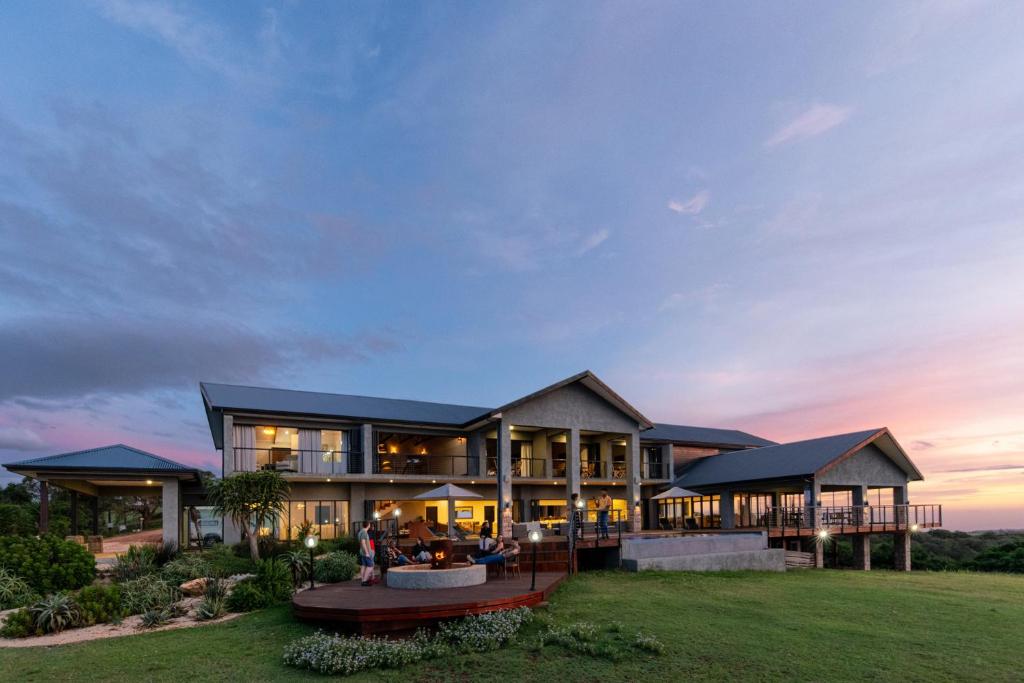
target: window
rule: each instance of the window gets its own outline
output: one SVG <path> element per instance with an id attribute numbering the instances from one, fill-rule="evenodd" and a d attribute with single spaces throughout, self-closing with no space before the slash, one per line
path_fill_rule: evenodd
<path id="1" fill-rule="evenodd" d="M 331 430 L 321 430 L 321 440 L 322 462 L 332 464 L 341 464 L 342 460 L 343 443 L 342 432 Z"/>
<path id="2" fill-rule="evenodd" d="M 349 501 L 341 500 L 292 500 L 288 502 L 287 511 L 276 520 L 275 528 L 279 540 L 300 540 L 300 530 L 307 521 L 313 524 L 313 530 L 322 539 L 333 539 L 347 534 L 349 515 Z"/>

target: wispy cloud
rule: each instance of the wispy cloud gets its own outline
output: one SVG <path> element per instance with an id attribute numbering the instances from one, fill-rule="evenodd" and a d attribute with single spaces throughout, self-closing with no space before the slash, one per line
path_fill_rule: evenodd
<path id="1" fill-rule="evenodd" d="M 711 195 L 710 191 L 705 189 L 700 191 L 690 198 L 682 201 L 673 199 L 668 202 L 667 207 L 674 212 L 685 215 L 698 215 L 704 210 L 710 201 Z"/>
<path id="2" fill-rule="evenodd" d="M 581 256 L 591 251 L 599 246 L 607 240 L 611 236 L 611 231 L 606 228 L 601 228 L 585 237 L 576 252 L 577 256 Z"/>
<path id="3" fill-rule="evenodd" d="M 245 73 L 217 51 L 225 45 L 225 38 L 222 31 L 213 24 L 201 21 L 187 15 L 176 8 L 160 2 L 147 1 L 141 2 L 130 2 L 126 0 L 100 0 L 96 3 L 104 16 L 121 25 L 144 34 L 154 36 L 188 61 L 213 69 L 227 76 L 236 77 Z"/>
<path id="4" fill-rule="evenodd" d="M 815 104 L 775 132 L 764 144 L 769 148 L 788 143 L 815 137 L 845 122 L 851 114 L 851 108 L 830 104 Z"/>
<path id="5" fill-rule="evenodd" d="M 44 443 L 40 436 L 33 431 L 29 429 L 21 427 L 10 427 L 0 426 L 0 449 L 5 449 L 18 451 L 33 450 L 37 450 L 43 447 Z"/>

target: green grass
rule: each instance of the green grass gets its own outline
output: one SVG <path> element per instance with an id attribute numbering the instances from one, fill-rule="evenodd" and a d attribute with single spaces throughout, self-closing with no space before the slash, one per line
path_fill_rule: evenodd
<path id="1" fill-rule="evenodd" d="M 1021 680 L 1021 647 L 1024 642 L 1024 577 L 987 574 L 805 571 L 776 574 L 591 573 L 567 583 L 556 594 L 546 612 L 557 624 L 586 619 L 599 625 L 620 621 L 630 633 L 639 629 L 655 634 L 669 649 L 663 656 L 633 654 L 619 664 L 578 656 L 550 647 L 537 654 L 529 645 L 538 627 L 527 629 L 519 644 L 498 653 L 476 654 L 387 674 L 387 679 L 434 680 L 495 680 L 499 671 L 503 680 L 562 681 L 607 680 L 681 680 L 685 678 L 735 680 Z M 258 681 L 321 677 L 283 667 L 280 650 L 286 642 L 312 630 L 291 620 L 287 607 L 278 607 L 217 625 L 43 649 L 0 650 L 0 669 L 20 681 L 65 680 L 237 680 Z M 380 680 L 369 675 L 351 680 Z"/>

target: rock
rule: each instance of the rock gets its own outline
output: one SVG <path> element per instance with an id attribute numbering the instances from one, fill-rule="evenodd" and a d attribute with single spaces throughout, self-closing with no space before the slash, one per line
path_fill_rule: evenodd
<path id="1" fill-rule="evenodd" d="M 184 595 L 194 597 L 203 595 L 208 581 L 206 578 L 197 578 L 181 584 L 180 589 Z"/>

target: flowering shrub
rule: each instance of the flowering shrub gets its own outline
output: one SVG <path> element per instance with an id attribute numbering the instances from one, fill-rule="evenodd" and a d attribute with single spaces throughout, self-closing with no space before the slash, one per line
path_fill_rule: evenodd
<path id="1" fill-rule="evenodd" d="M 662 654 L 665 650 L 665 646 L 654 635 L 641 633 L 637 633 L 634 644 L 637 648 L 643 650 L 657 654 Z"/>
<path id="2" fill-rule="evenodd" d="M 422 660 L 435 658 L 451 651 L 473 650 L 477 651 L 492 650 L 515 637 L 521 627 L 531 619 L 531 612 L 527 607 L 513 610 L 495 612 L 467 618 L 458 622 L 442 624 L 438 634 L 432 637 L 423 631 L 418 631 L 413 638 L 406 640 L 388 640 L 372 637 L 347 637 L 333 636 L 320 632 L 293 642 L 285 648 L 284 661 L 287 665 L 332 675 L 347 675 L 366 670 L 399 668 Z"/>
<path id="3" fill-rule="evenodd" d="M 442 623 L 439 627 L 437 635 L 438 640 L 458 651 L 483 651 L 495 649 L 513 638 L 524 624 L 528 623 L 532 617 L 532 611 L 528 608 L 523 607 L 512 610 L 497 611 L 470 617 L 458 621 Z"/>
<path id="4" fill-rule="evenodd" d="M 624 633 L 624 624 L 614 621 L 609 623 L 602 629 L 590 622 L 577 622 L 561 626 L 556 626 L 550 623 L 540 633 L 536 642 L 535 651 L 542 651 L 547 645 L 557 645 L 574 653 L 614 661 L 622 661 L 638 650 L 661 655 L 665 649 L 664 645 L 653 635 L 638 632 L 632 640 L 627 639 Z"/>

